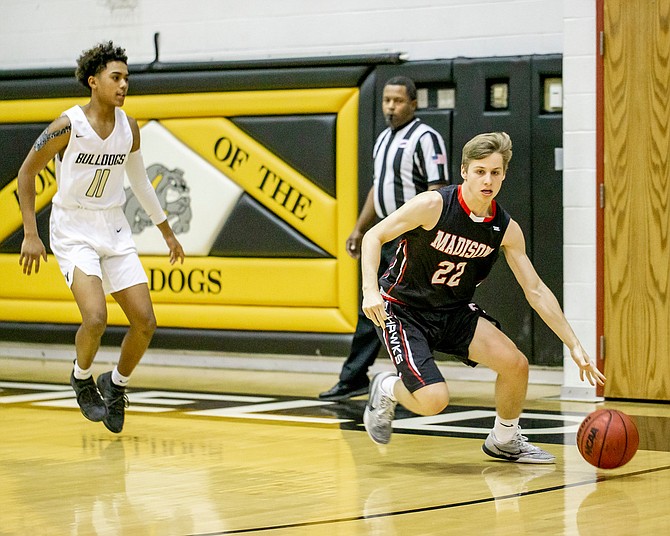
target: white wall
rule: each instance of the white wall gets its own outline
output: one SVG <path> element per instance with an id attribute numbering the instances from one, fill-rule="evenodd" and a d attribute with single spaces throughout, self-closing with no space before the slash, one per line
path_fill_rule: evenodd
<path id="1" fill-rule="evenodd" d="M 71 0 L 3 0 L 0 24 L 0 69 L 18 69 L 73 66 L 79 53 L 98 41 L 111 39 L 128 50 L 130 64 L 154 60 L 153 33 L 160 32 L 161 62 L 242 60 L 403 52 L 412 60 L 462 57 L 479 57 L 557 53 L 563 53 L 564 99 L 564 302 L 566 314 L 589 353 L 595 358 L 596 341 L 595 318 L 595 0 L 376 0 L 339 0 L 335 2 L 312 0 Z M 566 354 L 563 397 L 589 398 L 595 396 L 595 389 L 585 388 L 571 359 Z"/>
<path id="2" fill-rule="evenodd" d="M 558 0 L 340 0 L 333 2 L 313 0 L 2 0 L 2 18 L 0 22 L 0 70 L 73 65 L 81 51 L 100 41 L 111 39 L 127 49 L 130 63 L 145 63 L 154 60 L 153 34 L 160 31 L 160 60 L 166 62 L 256 59 L 404 52 L 413 60 L 443 58 L 501 56 L 523 54 L 561 53 L 563 48 L 563 2 Z"/>
<path id="3" fill-rule="evenodd" d="M 563 64 L 564 100 L 563 120 L 564 160 L 563 184 L 564 224 L 564 307 L 566 314 L 587 352 L 595 359 L 596 355 L 596 134 L 596 0 L 564 0 L 564 41 Z M 579 380 L 578 369 L 567 352 L 564 359 L 564 379 L 562 391 L 562 398 L 595 399 L 595 390 Z"/>

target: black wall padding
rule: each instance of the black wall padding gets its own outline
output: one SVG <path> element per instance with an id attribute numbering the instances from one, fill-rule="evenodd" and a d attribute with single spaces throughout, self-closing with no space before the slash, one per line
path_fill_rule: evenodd
<path id="1" fill-rule="evenodd" d="M 532 57 L 531 68 L 533 98 L 531 102 L 532 118 L 531 126 L 532 148 L 532 204 L 533 208 L 531 233 L 533 237 L 531 253 L 535 267 L 541 277 L 557 297 L 559 303 L 563 304 L 563 171 L 556 169 L 555 148 L 562 148 L 563 125 L 562 112 L 554 113 L 544 113 L 542 109 L 544 90 L 544 79 L 549 78 L 562 78 L 562 57 L 558 55 L 539 57 Z M 534 314 L 534 365 L 561 365 L 562 343 L 538 316 Z"/>
<path id="2" fill-rule="evenodd" d="M 52 253 L 50 246 L 49 221 L 51 213 L 51 203 L 37 214 L 36 217 L 39 236 L 43 243 L 46 249 L 48 254 Z M 24 236 L 23 229 L 23 225 L 4 240 L 0 245 L 0 253 L 13 254 L 19 254 Z"/>
<path id="3" fill-rule="evenodd" d="M 464 144 L 479 132 L 504 131 L 511 136 L 513 144 L 513 157 L 500 193 L 497 199 L 520 225 L 526 236 L 528 252 L 532 252 L 531 142 L 530 121 L 531 82 L 530 56 L 482 60 L 458 59 L 454 61 L 453 71 L 456 84 L 456 107 L 454 115 L 452 172 L 460 174 L 461 151 Z M 511 271 L 502 257 L 496 264 L 489 277 L 478 287 L 475 297 L 478 304 L 501 323 L 504 331 L 528 357 L 533 355 L 533 313 Z M 488 95 L 487 88 L 490 80 L 509 80 L 509 108 L 503 111 L 487 111 Z"/>
<path id="4" fill-rule="evenodd" d="M 219 91 L 350 87 L 360 87 L 358 149 L 359 176 L 346 179 L 359 181 L 359 207 L 363 203 L 372 182 L 372 146 L 378 133 L 385 128 L 380 106 L 384 82 L 394 75 L 407 75 L 429 91 L 455 87 L 455 110 L 432 107 L 417 114 L 442 134 L 446 142 L 452 181 L 460 184 L 461 146 L 477 133 L 503 129 L 513 137 L 514 155 L 499 200 L 520 224 L 526 237 L 528 252 L 542 278 L 562 302 L 563 284 L 562 170 L 555 170 L 554 149 L 562 146 L 562 113 L 542 113 L 543 78 L 561 76 L 561 55 L 474 58 L 462 58 L 401 63 L 397 57 L 365 60 L 293 63 L 207 64 L 159 64 L 130 66 L 132 95 Z M 335 119 L 327 115 L 298 118 L 233 118 L 237 124 L 332 195 L 336 192 L 334 158 L 324 147 L 333 144 Z M 224 226 L 211 251 L 214 256 L 246 257 L 331 258 L 328 254 L 252 198 L 244 195 Z M 503 329 L 534 364 L 562 366 L 562 344 L 529 307 L 507 264 L 501 258 L 488 280 L 481 285 L 474 299 L 502 323 Z M 179 349 L 205 339 L 205 348 L 274 353 L 320 353 L 324 355 L 346 355 L 352 335 L 191 330 L 159 330 L 153 343 Z M 0 71 L 0 99 L 21 99 L 80 96 L 89 94 L 75 81 L 72 68 L 35 71 Z M 14 178 L 25 155 L 45 125 L 29 124 L 25 125 L 0 125 L 0 179 L 2 187 Z M 54 334 L 73 340 L 76 326 L 70 327 L 0 323 L 0 339 L 58 342 Z M 487 108 L 489 81 L 509 80 L 509 109 L 495 111 Z M 2 252 L 18 253 L 22 232 L 18 231 L 0 245 Z M 48 208 L 37 215 L 40 233 L 48 248 Z M 318 144 L 311 143 L 307 150 L 296 139 L 294 129 L 301 131 L 298 140 L 314 137 Z M 110 331 L 119 342 L 125 329 L 111 327 Z"/>
<path id="5" fill-rule="evenodd" d="M 3 156 L 0 160 L 0 190 L 8 184 L 15 179 L 23 161 L 38 137 L 47 125 L 48 124 L 8 124 L 0 125 L 0 152 Z M 47 251 L 51 254 L 49 239 L 49 219 L 51 211 L 50 203 L 44 210 L 37 214 L 38 231 Z M 23 230 L 22 226 L 0 243 L 0 253 L 20 253 L 21 245 L 23 238 Z"/>
<path id="6" fill-rule="evenodd" d="M 271 69 L 243 71 L 221 71 L 184 73 L 177 77 L 174 73 L 143 73 L 141 77 L 133 76 L 131 88 L 132 94 L 175 93 L 226 91 L 244 91 L 280 89 L 354 87 L 370 68 L 366 67 L 354 67 L 330 68 L 323 67 L 312 69 Z"/>
<path id="7" fill-rule="evenodd" d="M 376 94 L 375 99 L 376 104 L 375 121 L 376 133 L 379 134 L 386 126 L 381 107 L 384 85 L 391 78 L 395 76 L 406 76 L 412 79 L 418 88 L 432 89 L 454 87 L 452 60 L 440 60 L 438 61 L 428 61 L 412 62 L 400 65 L 386 65 L 378 67 L 375 90 Z M 426 109 L 418 109 L 416 115 L 418 117 L 441 134 L 445 142 L 449 165 L 453 159 L 453 146 L 451 142 L 453 126 L 453 110 L 433 107 Z M 450 183 L 455 181 L 450 169 Z"/>
<path id="8" fill-rule="evenodd" d="M 401 65 L 382 65 L 377 68 L 376 95 L 377 108 L 376 113 L 376 124 L 377 134 L 386 127 L 381 107 L 384 84 L 393 76 L 406 76 L 412 79 L 418 88 L 425 87 L 453 87 L 453 60 L 431 60 L 427 61 L 409 62 Z M 442 131 L 439 125 L 428 124 L 441 133 L 449 149 L 449 132 Z M 451 114 L 452 110 L 442 109 L 434 109 L 430 112 L 438 113 Z M 419 109 L 417 115 L 421 118 L 423 111 Z"/>
<path id="9" fill-rule="evenodd" d="M 232 117 L 232 122 L 243 130 L 308 178 L 331 196 L 336 197 L 335 145 L 336 137 L 336 114 L 315 114 L 311 115 L 245 117 Z"/>
<path id="10" fill-rule="evenodd" d="M 15 178 L 26 156 L 36 140 L 41 133 L 46 127 L 48 123 L 28 123 L 24 124 L 0 124 L 0 154 L 2 154 L 2 158 L 0 158 L 0 189 L 4 187 Z"/>
<path id="11" fill-rule="evenodd" d="M 231 213 L 214 243 L 209 256 L 234 257 L 308 258 L 332 258 L 329 254 L 305 237 L 247 194 L 243 194 Z"/>
<path id="12" fill-rule="evenodd" d="M 373 182 L 373 151 L 375 136 L 374 117 L 378 106 L 375 100 L 375 93 L 376 75 L 374 72 L 363 81 L 360 88 L 359 103 L 358 134 L 358 187 L 359 211 L 363 206 Z"/>
<path id="13" fill-rule="evenodd" d="M 281 89 L 355 87 L 370 72 L 371 66 L 359 66 L 273 69 L 245 70 L 241 71 L 231 70 L 195 70 L 180 72 L 147 72 L 131 65 L 129 71 L 131 75 L 130 88 L 130 95 L 157 94 L 171 94 L 197 92 L 236 91 Z M 87 97 L 91 94 L 75 80 L 74 67 L 70 73 L 62 73 L 58 76 L 50 76 L 48 71 L 41 72 L 42 77 L 10 78 L 0 78 L 0 100 L 4 100 L 79 96 Z"/>

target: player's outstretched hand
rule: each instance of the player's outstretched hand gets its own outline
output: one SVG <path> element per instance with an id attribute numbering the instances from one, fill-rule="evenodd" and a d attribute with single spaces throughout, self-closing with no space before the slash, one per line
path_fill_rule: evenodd
<path id="1" fill-rule="evenodd" d="M 580 369 L 580 380 L 584 382 L 585 378 L 591 385 L 604 385 L 606 378 L 598 369 L 593 361 L 589 357 L 581 345 L 581 343 L 570 349 L 573 359 Z"/>

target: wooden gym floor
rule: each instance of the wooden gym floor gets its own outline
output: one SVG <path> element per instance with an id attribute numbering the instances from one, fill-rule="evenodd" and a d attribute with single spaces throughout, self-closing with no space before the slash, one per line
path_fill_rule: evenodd
<path id="1" fill-rule="evenodd" d="M 342 403 L 323 403 L 315 395 L 335 383 L 337 375 L 196 369 L 140 365 L 133 376 L 125 429 L 119 436 L 108 432 L 101 423 L 90 423 L 80 413 L 68 384 L 69 363 L 0 358 L 0 535 L 71 536 L 208 536 L 228 534 L 345 536 L 368 535 L 607 535 L 670 534 L 670 406 L 666 404 L 609 402 L 599 404 L 558 400 L 559 385 L 531 385 L 522 422 L 526 436 L 558 456 L 556 466 L 527 466 L 495 461 L 481 453 L 481 445 L 492 423 L 493 386 L 486 382 L 449 382 L 453 402 L 442 415 L 422 419 L 398 409 L 393 440 L 383 451 L 370 441 L 361 424 L 365 397 Z M 614 470 L 597 470 L 582 460 L 574 444 L 576 428 L 585 415 L 600 407 L 619 408 L 635 418 L 641 437 L 640 450 L 629 464 Z M 95 366 L 96 375 L 109 367 Z"/>

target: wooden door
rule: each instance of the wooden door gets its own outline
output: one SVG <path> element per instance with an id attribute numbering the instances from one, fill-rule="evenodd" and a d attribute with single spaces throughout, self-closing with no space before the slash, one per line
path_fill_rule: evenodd
<path id="1" fill-rule="evenodd" d="M 654 400 L 670 400 L 670 15 L 670 0 L 605 0 L 603 15 L 604 37 L 604 108 L 603 112 L 604 138 L 604 306 L 605 372 L 608 378 L 604 393 L 606 397 Z"/>

